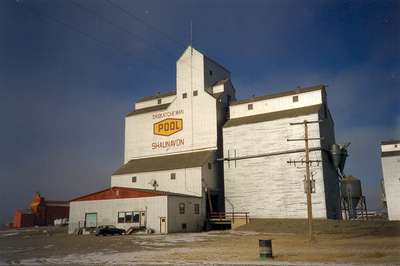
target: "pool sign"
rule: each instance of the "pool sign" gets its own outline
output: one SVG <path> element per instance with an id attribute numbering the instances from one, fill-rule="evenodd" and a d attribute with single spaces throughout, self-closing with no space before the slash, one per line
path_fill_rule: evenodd
<path id="1" fill-rule="evenodd" d="M 166 136 L 170 136 L 182 130 L 183 128 L 183 121 L 182 119 L 172 118 L 167 118 L 169 119 L 165 119 L 153 124 L 153 131 L 154 135 Z"/>

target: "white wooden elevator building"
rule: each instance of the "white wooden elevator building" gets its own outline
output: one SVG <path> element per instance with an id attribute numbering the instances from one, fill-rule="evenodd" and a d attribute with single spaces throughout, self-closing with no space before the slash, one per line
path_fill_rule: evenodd
<path id="1" fill-rule="evenodd" d="M 88 222 L 93 226 L 109 224 L 124 228 L 134 224 L 144 225 L 162 233 L 200 230 L 211 211 L 248 212 L 250 217 L 261 218 L 305 218 L 307 214 L 303 180 L 304 170 L 287 164 L 287 160 L 303 158 L 304 143 L 287 143 L 288 138 L 304 137 L 304 128 L 291 126 L 289 122 L 297 122 L 305 120 L 324 120 L 319 124 L 311 125 L 310 132 L 311 137 L 324 137 L 323 141 L 312 141 L 311 157 L 323 161 L 312 169 L 315 182 L 315 192 L 313 196 L 314 213 L 317 218 L 335 218 L 338 212 L 338 184 L 336 176 L 327 154 L 327 149 L 334 141 L 334 124 L 328 108 L 325 87 L 321 85 L 237 101 L 228 69 L 189 46 L 176 62 L 176 90 L 142 98 L 135 103 L 134 110 L 127 114 L 125 120 L 125 140 L 124 163 L 111 175 L 111 188 L 71 200 L 70 210 L 70 233 L 83 224 L 87 226 Z M 128 213 L 127 218 L 122 219 L 122 213 Z"/>
<path id="2" fill-rule="evenodd" d="M 400 220 L 400 204 L 399 206 L 400 198 L 400 140 L 387 140 L 381 142 L 381 158 L 384 186 L 384 191 L 386 204 L 388 215 L 389 220 Z"/>

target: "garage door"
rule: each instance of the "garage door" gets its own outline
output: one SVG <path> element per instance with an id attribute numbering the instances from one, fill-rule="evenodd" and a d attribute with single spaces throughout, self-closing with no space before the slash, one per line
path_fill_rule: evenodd
<path id="1" fill-rule="evenodd" d="M 85 227 L 89 228 L 93 227 L 97 227 L 97 213 L 86 213 L 85 218 Z"/>

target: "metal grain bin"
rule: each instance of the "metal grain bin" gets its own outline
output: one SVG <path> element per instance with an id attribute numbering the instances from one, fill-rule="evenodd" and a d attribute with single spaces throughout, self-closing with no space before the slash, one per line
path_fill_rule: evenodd
<path id="1" fill-rule="evenodd" d="M 357 178 L 353 176 L 346 176 L 342 179 L 341 184 L 341 192 L 342 196 L 346 201 L 348 204 L 350 218 L 355 218 L 356 214 L 356 208 L 362 196 L 362 194 L 361 181 Z"/>

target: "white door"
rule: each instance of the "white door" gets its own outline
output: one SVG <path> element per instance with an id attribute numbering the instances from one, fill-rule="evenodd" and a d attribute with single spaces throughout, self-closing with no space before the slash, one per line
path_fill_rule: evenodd
<path id="1" fill-rule="evenodd" d="M 146 225 L 146 218 L 145 213 L 146 212 L 142 211 L 140 213 L 140 227 L 145 227 Z"/>
<path id="2" fill-rule="evenodd" d="M 160 233 L 162 234 L 166 234 L 167 232 L 167 226 L 166 217 L 160 217 Z"/>

